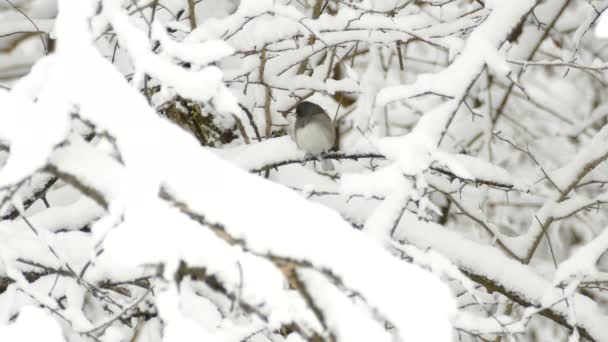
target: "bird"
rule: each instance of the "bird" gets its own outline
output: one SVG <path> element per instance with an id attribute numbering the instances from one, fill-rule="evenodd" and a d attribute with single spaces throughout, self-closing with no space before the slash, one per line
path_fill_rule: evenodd
<path id="1" fill-rule="evenodd" d="M 321 163 L 324 171 L 333 171 L 334 167 L 331 160 L 323 158 L 326 152 L 330 150 L 335 145 L 336 137 L 335 127 L 332 120 L 326 112 L 318 105 L 311 102 L 305 101 L 298 104 L 296 108 L 296 116 L 293 137 L 298 148 L 306 152 L 307 156 L 321 157 Z"/>

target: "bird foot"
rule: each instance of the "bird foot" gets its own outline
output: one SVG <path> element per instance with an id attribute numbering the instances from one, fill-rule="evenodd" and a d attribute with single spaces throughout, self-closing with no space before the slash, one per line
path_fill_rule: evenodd
<path id="1" fill-rule="evenodd" d="M 317 158 L 310 153 L 307 153 L 304 158 L 302 162 L 302 166 L 305 166 L 308 161 L 313 160 L 313 163 L 316 159 Z"/>

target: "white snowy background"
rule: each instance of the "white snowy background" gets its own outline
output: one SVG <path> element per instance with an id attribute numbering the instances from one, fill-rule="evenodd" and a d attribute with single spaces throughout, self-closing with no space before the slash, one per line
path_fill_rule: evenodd
<path id="1" fill-rule="evenodd" d="M 267 342 L 332 341 L 608 341 L 608 210 L 608 166 L 608 13 L 608 1 L 563 0 L 0 0 L 0 341 L 180 342 L 185 341 Z M 338 140 L 331 157 L 337 170 L 328 173 L 295 146 L 291 138 L 294 107 L 304 99 L 320 104 L 335 121 Z"/>

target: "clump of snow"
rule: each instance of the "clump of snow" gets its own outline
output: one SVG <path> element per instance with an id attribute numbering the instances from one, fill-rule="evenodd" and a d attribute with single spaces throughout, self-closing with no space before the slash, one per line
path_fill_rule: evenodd
<path id="1" fill-rule="evenodd" d="M 21 309 L 19 315 L 14 323 L 6 325 L 0 324 L 0 339 L 11 341 L 36 341 L 63 342 L 65 341 L 60 327 L 58 323 L 50 314 L 39 308 L 31 307 L 26 307 Z"/>

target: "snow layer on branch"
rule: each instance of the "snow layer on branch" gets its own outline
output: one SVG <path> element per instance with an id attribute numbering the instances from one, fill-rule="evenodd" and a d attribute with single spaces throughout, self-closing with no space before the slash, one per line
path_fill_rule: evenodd
<path id="1" fill-rule="evenodd" d="M 587 145 L 580 150 L 574 158 L 561 168 L 552 172 L 551 177 L 562 190 L 570 186 L 574 182 L 587 173 L 587 168 L 592 165 L 596 165 L 608 157 L 608 127 L 604 126 L 593 138 Z"/>
<path id="2" fill-rule="evenodd" d="M 254 18 L 263 15 L 269 16 L 269 12 L 273 10 L 273 1 L 267 0 L 260 1 L 252 0 L 241 1 L 236 12 L 229 16 L 224 18 L 218 19 L 213 18 L 206 21 L 205 25 L 201 25 L 188 36 L 187 41 L 202 41 L 213 39 L 225 38 L 229 35 L 233 35 L 237 32 L 241 33 L 233 39 L 229 40 L 230 45 L 237 49 L 247 49 L 252 46 L 260 48 L 265 45 L 267 40 L 274 40 L 289 36 L 298 32 L 297 26 L 292 19 L 280 17 L 276 17 L 260 25 L 254 20 L 246 29 L 241 31 L 241 28 Z M 276 27 L 281 27 L 281 30 L 267 30 L 267 24 Z"/>
<path id="3" fill-rule="evenodd" d="M 586 145 L 572 158 L 565 165 L 558 169 L 551 172 L 550 177 L 560 190 L 560 195 L 566 195 L 573 190 L 577 183 L 596 166 L 608 157 L 608 126 L 604 126 L 601 130 L 594 135 L 590 142 Z M 554 198 L 545 202 L 531 221 L 527 232 L 513 239 L 520 255 L 525 256 L 530 250 L 539 236 L 543 234 L 543 227 L 539 226 L 539 221 L 544 222 L 551 218 L 567 217 L 573 212 L 572 208 L 586 201 L 579 197 L 564 201 L 558 200 L 556 195 Z"/>
<path id="4" fill-rule="evenodd" d="M 61 72 L 63 92 L 68 93 L 80 107 L 83 116 L 115 137 L 124 165 L 122 182 L 97 183 L 87 173 L 96 171 L 88 168 L 69 167 L 75 175 L 111 198 L 116 195 L 117 204 L 112 211 L 123 214 L 124 222 L 108 234 L 102 259 L 107 257 L 142 262 L 166 262 L 168 270 L 175 270 L 178 260 L 183 259 L 209 267 L 211 272 L 227 279 L 227 284 L 238 284 L 238 270 L 235 266 L 239 250 L 228 246 L 211 232 L 185 216 L 178 208 L 171 208 L 157 197 L 163 183 L 166 190 L 180 202 L 209 221 L 221 223 L 227 233 L 244 242 L 250 251 L 260 254 L 272 254 L 299 261 L 305 261 L 332 274 L 350 289 L 359 293 L 373 309 L 395 325 L 402 340 L 429 339 L 435 341 L 448 341 L 451 335 L 448 317 L 454 310 L 453 301 L 447 288 L 431 274 L 397 259 L 356 231 L 336 213 L 317 204 L 307 202 L 292 191 L 248 173 L 221 159 L 209 151 L 202 150 L 196 141 L 180 129 L 158 118 L 142 96 L 105 60 L 90 45 L 87 22 L 81 14 L 92 11 L 87 4 L 61 0 L 56 32 L 64 43 L 58 46 L 57 54 L 66 60 L 67 65 L 57 66 Z M 118 35 L 132 51 L 137 70 L 153 71 L 145 68 L 154 60 L 121 13 L 108 13 Z M 284 322 L 286 311 L 293 318 L 306 322 L 306 312 L 295 314 L 287 308 L 295 304 L 264 282 L 263 286 L 253 282 L 251 289 L 244 288 L 244 295 L 253 302 L 256 294 L 263 293 L 263 298 L 278 316 L 273 322 Z M 246 273 L 272 269 L 249 257 L 243 260 Z M 214 97 L 217 88 L 215 79 L 206 84 L 206 98 Z M 117 107 L 97 95 L 101 92 L 121 104 Z M 59 169 L 70 166 L 69 159 L 59 159 L 56 164 Z M 334 247 L 342 241 L 349 241 L 338 254 Z M 112 1 L 104 1 L 104 10 L 112 11 Z M 74 155 L 83 154 L 83 148 L 73 148 Z M 177 234 L 168 227 L 179 227 L 181 234 Z M 198 241 L 206 241 L 206 248 L 200 248 Z M 278 279 L 268 273 L 263 279 Z M 134 135 L 133 127 L 142 127 Z M 181 82 L 179 77 L 169 81 Z"/>
<path id="5" fill-rule="evenodd" d="M 461 268 L 468 272 L 498 283 L 504 286 L 506 292 L 521 298 L 535 306 L 544 305 L 563 317 L 568 317 L 569 309 L 563 300 L 564 292 L 535 272 L 532 268 L 506 256 L 496 249 L 490 246 L 481 245 L 467 239 L 434 223 L 421 221 L 409 212 L 405 212 L 397 230 L 396 238 L 406 240 L 420 248 L 432 248 L 446 257 Z M 578 294 L 574 294 L 572 305 L 576 307 L 577 321 L 578 326 L 585 328 L 589 334 L 597 340 L 603 340 L 608 338 L 608 317 L 597 304 L 588 297 Z"/>
<path id="6" fill-rule="evenodd" d="M 336 337 L 338 341 L 358 341 L 365 342 L 369 341 L 388 342 L 392 341 L 392 337 L 376 318 L 370 317 L 371 313 L 355 303 L 318 272 L 313 270 L 302 269 L 298 271 L 298 275 L 301 279 L 307 288 L 318 301 L 317 305 L 322 313 L 330 329 L 336 332 Z M 349 317 L 348 321 L 343 320 L 343 317 Z"/>
<path id="7" fill-rule="evenodd" d="M 374 105 L 375 97 L 378 91 L 384 84 L 385 80 L 384 80 L 380 71 L 382 67 L 381 64 L 381 59 L 376 49 L 370 50 L 368 66 L 364 73 L 360 77 L 361 93 L 357 98 L 356 107 L 352 115 L 353 124 L 364 132 L 377 125 L 377 119 L 379 108 Z M 375 133 L 378 133 L 377 129 L 381 129 L 381 127 L 375 127 Z"/>
<path id="8" fill-rule="evenodd" d="M 474 182 L 482 180 L 490 181 L 523 190 L 529 189 L 530 185 L 526 182 L 516 177 L 503 168 L 492 164 L 479 158 L 461 154 L 453 154 L 437 151 L 433 155 L 437 162 L 446 165 L 450 171 L 454 173 L 457 177 Z"/>
<path id="9" fill-rule="evenodd" d="M 420 270 L 402 263 L 390 256 L 379 246 L 374 245 L 359 232 L 355 231 L 335 213 L 319 205 L 306 202 L 290 191 L 278 185 L 266 182 L 252 175 L 242 173 L 227 166 L 212 170 L 207 169 L 208 175 L 199 185 L 207 191 L 222 195 L 214 199 L 198 196 L 196 189 L 186 181 L 191 173 L 202 172 L 203 165 L 194 162 L 189 170 L 175 168 L 171 172 L 175 174 L 167 183 L 180 200 L 190 204 L 193 209 L 205 213 L 210 220 L 222 222 L 230 234 L 244 240 L 250 248 L 259 252 L 285 256 L 298 260 L 307 260 L 317 267 L 329 270 L 343 281 L 345 285 L 358 292 L 374 307 L 397 327 L 403 340 L 427 335 L 430 329 L 438 334 L 432 337 L 437 340 L 444 340 L 450 336 L 439 322 L 429 323 L 436 319 L 438 312 L 448 313 L 443 305 L 450 305 L 450 300 L 435 282 L 427 283 L 428 275 Z M 410 310 L 398 305 L 389 293 L 401 293 Z M 342 240 L 349 241 L 337 256 L 334 244 Z M 269 215 L 262 215 L 268 208 L 282 208 Z M 234 215 L 233 208 L 242 206 L 240 214 Z M 245 189 L 239 193 L 231 193 L 230 189 Z M 431 298 L 424 295 L 431 292 L 436 294 Z M 377 284 L 382 284 L 383 291 L 378 291 Z M 427 311 L 425 306 L 434 306 L 433 310 Z M 380 269 L 372 265 L 386 265 Z M 409 323 L 417 321 L 415 328 Z M 221 170 L 222 174 L 214 174 Z M 392 269 L 396 271 L 384 273 Z M 420 281 L 410 281 L 414 278 Z"/>
<path id="10" fill-rule="evenodd" d="M 194 43 L 186 42 L 178 43 L 168 36 L 163 26 L 158 21 L 153 24 L 152 34 L 154 39 L 157 39 L 161 44 L 165 53 L 186 62 L 194 63 L 201 66 L 217 61 L 234 53 L 234 49 L 224 41 L 220 40 L 211 40 L 200 43 L 192 42 Z"/>
<path id="11" fill-rule="evenodd" d="M 452 319 L 452 323 L 456 329 L 460 329 L 471 332 L 475 334 L 496 334 L 500 335 L 521 333 L 525 331 L 525 325 L 522 320 L 516 321 L 511 317 L 499 315 L 492 315 L 492 317 L 482 317 L 466 312 L 461 311 Z"/>
<path id="12" fill-rule="evenodd" d="M 293 53 L 267 51 L 278 63 L 269 63 L 267 83 L 293 92 L 307 88 L 332 94 L 336 91 L 361 92 L 354 115 L 363 127 L 375 114 L 374 95 L 384 80 L 371 84 L 372 79 L 351 74 L 341 81 L 325 80 L 318 75 L 293 77 L 292 69 L 279 76 L 275 75 L 309 54 L 314 61 L 325 49 L 324 44 L 385 41 L 427 34 L 415 19 L 422 14 L 393 18 L 368 13 L 349 23 L 359 12 L 345 8 L 337 19 L 325 14 L 317 20 L 303 19 L 296 9 L 267 2 L 242 1 L 238 12 L 225 18 L 210 20 L 180 43 L 165 33 L 161 26 L 155 27 L 154 37 L 160 40 L 165 56 L 152 54 L 149 40 L 123 12 L 106 0 L 103 7 L 123 46 L 131 55 L 136 71 L 133 88 L 91 48 L 86 23 L 68 1 L 61 2 L 66 14 L 58 20 L 60 42 L 57 52 L 69 62 L 67 66 L 48 65 L 52 72 L 39 78 L 67 77 L 56 83 L 73 98 L 83 117 L 114 136 L 124 163 L 74 137 L 50 155 L 50 164 L 98 193 L 111 216 L 126 218 L 106 224 L 104 234 L 98 233 L 104 225 L 94 225 L 95 242 L 104 240 L 105 255 L 97 259 L 99 268 L 92 271 L 91 279 L 118 278 L 138 264 L 163 261 L 171 272 L 180 259 L 202 266 L 226 285 L 226 290 L 271 312 L 271 327 L 294 320 L 322 330 L 303 302 L 291 297 L 279 272 L 262 256 L 275 255 L 312 265 L 318 270 L 301 272 L 319 306 L 326 304 L 328 322 L 339 335 L 357 339 L 387 340 L 387 333 L 376 327 L 378 319 L 391 321 L 404 341 L 422 337 L 431 340 L 447 339 L 450 335 L 446 317 L 454 311 L 446 289 L 426 273 L 391 256 L 329 209 L 305 201 L 288 189 L 248 174 L 217 157 L 221 157 L 249 171 L 280 162 L 302 159 L 303 155 L 287 136 L 220 150 L 204 150 L 182 131 L 159 119 L 135 89 L 146 72 L 178 94 L 203 102 L 212 100 L 212 105 L 224 115 L 236 114 L 247 124 L 231 92 L 223 86 L 220 68 L 203 66 L 232 54 L 235 50 L 256 49 L 273 40 L 314 33 L 320 38 L 312 45 L 303 44 Z M 386 97 L 376 96 L 377 104 L 430 92 L 451 97 L 445 103 L 427 112 L 410 135 L 374 140 L 376 149 L 389 158 L 373 174 L 345 174 L 337 186 L 327 178 L 325 185 L 341 194 L 385 197 L 365 222 L 365 230 L 384 239 L 397 224 L 401 234 L 421 247 L 431 247 L 456 261 L 461 268 L 497 281 L 535 306 L 558 300 L 561 293 L 528 267 L 512 263 L 500 254 L 448 233 L 435 225 L 418 224 L 409 213 L 398 226 L 401 211 L 410 199 L 419 200 L 418 189 L 426 189 L 424 182 L 429 167 L 439 166 L 465 181 L 488 180 L 526 190 L 529 186 L 500 167 L 469 156 L 444 153 L 435 148 L 470 85 L 486 65 L 495 74 L 506 76 L 510 70 L 498 47 L 533 3 L 522 0 L 515 2 L 486 2 L 492 13 L 470 36 L 461 52 L 458 38 L 432 40 L 459 53 L 454 64 L 441 73 L 419 77 L 412 86 L 386 89 Z M 171 289 L 158 301 L 162 316 L 170 322 L 166 339 L 183 339 L 189 331 L 216 340 L 222 332 L 190 319 L 199 312 L 179 312 L 187 299 Z M 77 228 L 81 220 L 92 220 L 103 214 L 102 203 L 80 201 L 66 207 L 56 207 L 30 218 L 38 228 L 52 230 Z M 586 298 L 575 295 L 575 305 L 583 311 L 578 323 L 599 339 L 605 338 L 605 316 Z M 551 173 L 560 185 L 566 185 L 583 171 L 586 161 L 603 159 L 605 150 L 583 151 L 573 164 Z M 493 320 L 462 315 L 451 321 L 458 327 L 486 333 L 499 330 Z M 573 196 L 559 204 L 550 202 L 545 212 L 554 216 L 590 201 L 586 197 Z M 196 219 L 198 214 L 213 228 L 215 223 L 245 246 L 231 246 Z M 39 160 L 31 161 L 26 168 L 17 163 L 14 180 L 43 165 L 50 152 L 41 150 Z M 588 266 L 602 248 L 597 246 L 574 256 L 570 262 Z M 39 89 L 24 82 L 22 95 L 29 105 L 33 93 L 53 94 L 44 85 Z M 187 71 L 173 64 L 170 57 L 200 65 L 204 69 Z M 361 295 L 367 305 L 351 301 L 343 294 L 353 291 Z M 256 55 L 242 58 L 244 66 L 230 71 L 235 73 L 260 64 L 248 64 Z M 82 217 L 60 217 L 71 208 L 85 211 Z M 550 308 L 567 318 L 568 310 L 562 303 Z M 98 97 L 101 92 L 119 102 L 120 106 Z M 362 4 L 380 9 L 389 8 L 388 3 Z M 117 260 L 129 260 L 118 269 L 111 269 Z M 573 275 L 567 261 L 560 272 Z M 285 30 L 266 30 L 270 22 Z M 295 177 L 289 171 L 271 177 Z M 422 197 L 419 210 L 430 207 Z M 176 200 L 159 199 L 159 192 Z M 333 32 L 342 30 L 348 23 L 353 31 Z M 445 273 L 449 266 L 434 264 Z M 326 281 L 329 274 L 340 286 Z M 28 231 L 22 223 L 10 225 Z M 479 252 L 490 257 L 479 261 Z M 383 27 L 387 32 L 369 32 Z M 258 15 L 269 21 L 258 22 Z M 604 138 L 592 142 L 602 145 Z M 58 134 L 57 142 L 66 137 Z"/>
<path id="13" fill-rule="evenodd" d="M 588 9 L 588 21 L 591 18 L 595 18 L 598 12 L 601 13 L 599 18 L 595 27 L 595 33 L 598 37 L 603 38 L 608 37 L 608 15 L 605 10 L 607 8 L 608 4 L 604 3 L 600 1 L 595 0 L 591 2 L 590 1 L 590 5 Z"/>
<path id="14" fill-rule="evenodd" d="M 145 33 L 129 23 L 129 17 L 114 3 L 110 1 L 104 4 L 104 13 L 118 35 L 119 39 L 124 46 L 128 46 L 128 51 L 135 67 L 134 83 L 142 82 L 143 74 L 148 74 L 159 80 L 165 85 L 173 88 L 179 94 L 187 98 L 203 102 L 207 101 L 218 94 L 219 89 L 224 86 L 222 82 L 222 74 L 218 67 L 212 66 L 205 67 L 200 70 L 188 70 L 173 64 L 150 51 L 150 42 Z M 234 51 L 227 44 L 216 41 L 201 43 L 182 43 L 174 42 L 164 33 L 162 28 L 155 28 L 155 34 L 165 45 L 167 53 L 183 60 L 196 62 L 204 65 L 230 54 Z M 221 108 L 226 109 L 224 98 L 228 95 L 222 93 Z M 227 108 L 233 111 L 237 106 Z M 221 114 L 226 114 L 223 110 Z"/>
<path id="15" fill-rule="evenodd" d="M 326 92 L 331 95 L 335 94 L 338 91 L 352 93 L 356 93 L 360 91 L 359 83 L 353 80 L 349 79 L 336 80 L 332 79 L 323 80 L 305 75 L 290 75 L 292 74 L 281 77 L 275 77 L 271 78 L 270 84 L 275 87 L 285 88 L 290 91 L 305 89 L 312 89 L 323 92 Z"/>
<path id="16" fill-rule="evenodd" d="M 185 316 L 179 307 L 178 292 L 175 285 L 171 285 L 170 289 L 159 294 L 156 300 L 160 315 L 164 321 L 166 325 L 164 329 L 163 338 L 163 342 L 176 342 L 189 340 L 194 336 L 203 340 L 214 340 L 213 335 L 193 318 Z"/>
<path id="17" fill-rule="evenodd" d="M 420 76 L 413 84 L 388 87 L 379 91 L 376 97 L 376 105 L 383 106 L 394 101 L 430 93 L 453 98 L 422 117 L 416 129 L 426 131 L 432 140 L 438 142 L 444 129 L 473 83 L 486 65 L 496 71 L 500 71 L 502 76 L 506 76 L 508 68 L 503 58 L 498 56 L 497 51 L 520 19 L 525 16 L 535 3 L 531 0 L 516 0 L 518 1 L 500 2 L 496 3 L 493 10 L 486 20 L 475 29 L 468 38 L 462 52 L 450 66 L 436 74 Z"/>
<path id="18" fill-rule="evenodd" d="M 336 16 L 324 13 L 316 20 L 305 19 L 300 12 L 292 6 L 275 4 L 269 1 L 257 2 L 254 6 L 247 1 L 242 1 L 237 11 L 231 15 L 220 19 L 210 19 L 196 29 L 188 36 L 187 41 L 202 41 L 223 38 L 238 51 L 247 51 L 260 49 L 268 43 L 280 41 L 298 35 L 308 35 L 313 34 L 323 39 L 322 44 L 332 44 L 339 41 L 346 42 L 355 40 L 383 42 L 388 43 L 399 39 L 403 39 L 404 33 L 412 37 L 419 37 L 415 30 L 421 30 L 427 27 L 428 22 L 424 15 L 417 14 L 390 18 L 381 14 L 373 14 L 369 13 L 364 15 L 357 11 L 348 7 L 343 7 Z M 276 27 L 281 27 L 281 30 L 268 30 L 267 26 Z M 261 23 L 260 17 L 265 18 Z"/>
<path id="19" fill-rule="evenodd" d="M 244 145 L 232 148 L 214 149 L 213 151 L 222 157 L 235 163 L 245 169 L 250 170 L 260 169 L 268 165 L 288 160 L 294 160 L 301 159 L 305 156 L 304 152 L 298 149 L 294 141 L 289 136 L 277 137 L 279 138 L 268 139 L 261 142 L 255 142 L 248 145 Z"/>
<path id="20" fill-rule="evenodd" d="M 583 277 L 588 276 L 592 276 L 598 272 L 595 266 L 598 260 L 608 249 L 608 229 L 604 228 L 600 235 L 584 246 L 574 252 L 572 256 L 560 264 L 558 269 L 555 274 L 554 281 L 555 284 L 560 284 L 565 281 L 569 281 L 578 276 Z"/>
<path id="21" fill-rule="evenodd" d="M 20 312 L 15 322 L 8 325 L 4 325 L 0 322 L 0 338 L 5 341 L 34 341 L 57 342 L 65 342 L 60 326 L 57 321 L 42 309 L 33 307 L 24 307 Z"/>
<path id="22" fill-rule="evenodd" d="M 210 231 L 201 227 L 174 208 L 170 208 L 166 203 L 158 200 L 148 204 L 153 206 L 155 215 L 140 216 L 129 213 L 123 223 L 109 233 L 104 241 L 105 252 L 97 261 L 99 268 L 88 275 L 89 279 L 121 278 L 122 267 L 126 273 L 140 265 L 152 262 L 165 262 L 170 273 L 175 267 L 178 260 L 184 260 L 195 265 L 204 266 L 209 274 L 213 274 L 232 286 L 227 289 L 236 293 L 240 283 L 239 295 L 251 305 L 263 305 L 269 309 L 268 313 L 271 324 L 290 323 L 290 312 L 305 312 L 302 301 L 294 301 L 283 292 L 284 283 L 280 274 L 268 261 L 241 252 L 240 248 L 228 246 Z M 93 149 L 78 148 L 71 146 L 64 150 L 65 154 L 70 155 L 72 159 L 53 158 L 57 168 L 76 177 L 92 187 L 102 189 L 108 199 L 115 199 L 123 194 L 120 189 L 127 186 L 118 181 L 105 183 L 94 177 L 98 168 L 113 170 L 107 163 L 105 167 L 98 162 L 99 158 Z M 125 179 L 126 170 L 114 167 L 113 171 L 109 172 L 109 179 Z M 315 322 L 309 313 L 302 316 L 301 320 Z M 144 244 L 133 244 L 141 236 L 146 236 Z M 77 168 L 76 165 L 96 165 L 96 167 Z M 205 248 L 200 248 L 201 241 L 205 241 Z M 79 160 L 77 164 L 69 163 L 73 160 Z M 170 231 L 164 227 L 176 227 Z M 100 235 L 94 226 L 95 235 Z M 240 266 L 242 273 L 238 272 Z"/>
<path id="23" fill-rule="evenodd" d="M 50 159 L 50 163 L 56 166 L 62 171 L 70 175 L 78 175 L 79 181 L 97 191 L 101 193 L 106 201 L 110 202 L 120 197 L 127 182 L 123 167 L 113 158 L 99 149 L 87 143 L 80 137 L 73 136 L 64 147 L 56 149 Z M 105 170 L 102 174 L 88 172 L 90 170 Z M 87 156 L 85 164 L 83 161 L 83 156 Z"/>
<path id="24" fill-rule="evenodd" d="M 401 186 L 404 178 L 398 167 L 392 165 L 380 169 L 372 173 L 348 173 L 342 176 L 339 183 L 341 192 L 346 195 L 359 194 L 367 197 L 378 196 L 382 197 L 391 194 L 395 189 L 395 181 L 396 179 Z M 410 185 L 409 187 L 402 190 L 409 192 Z"/>
<path id="25" fill-rule="evenodd" d="M 46 159 L 55 145 L 59 143 L 66 136 L 68 128 L 68 107 L 59 99 L 53 98 L 53 94 L 40 97 L 36 104 L 20 94 L 10 93 L 0 89 L 0 100 L 4 107 L 4 115 L 0 115 L 0 138 L 10 145 L 11 151 L 6 164 L 0 172 L 0 187 L 14 184 L 20 181 L 26 174 L 33 173 L 46 164 Z M 37 125 L 31 125 L 34 121 Z"/>

